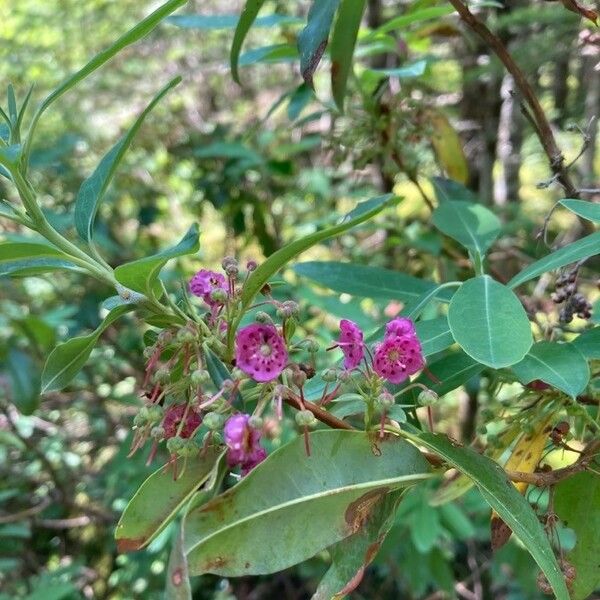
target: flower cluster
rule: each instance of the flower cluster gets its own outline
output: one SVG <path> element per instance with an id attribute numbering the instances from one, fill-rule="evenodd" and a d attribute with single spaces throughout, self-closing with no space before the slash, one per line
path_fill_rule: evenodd
<path id="1" fill-rule="evenodd" d="M 261 439 L 277 437 L 279 429 L 278 422 L 284 418 L 283 403 L 296 407 L 295 424 L 305 434 L 307 453 L 310 452 L 308 430 L 317 424 L 314 405 L 307 402 L 305 383 L 314 376 L 318 344 L 308 338 L 294 341 L 294 332 L 298 323 L 299 307 L 294 301 L 275 301 L 267 286 L 263 290 L 264 299 L 258 304 L 272 307 L 270 311 L 255 313 L 255 322 L 240 327 L 244 314 L 240 300 L 248 275 L 257 267 L 256 263 L 247 263 L 247 278 L 241 281 L 239 264 L 231 257 L 222 262 L 223 273 L 202 269 L 191 278 L 188 289 L 192 295 L 202 300 L 203 312 L 189 302 L 189 320 L 178 328 L 169 327 L 150 335 L 146 349 L 145 405 L 134 419 L 133 452 L 149 438 L 153 439 L 152 458 L 160 442 L 164 442 L 175 466 L 179 457 L 184 460 L 201 452 L 209 444 L 226 448 L 229 468 L 239 467 L 243 476 L 265 459 L 267 452 L 261 444 Z M 330 368 L 322 376 L 325 385 L 320 397 L 312 400 L 323 407 L 346 392 L 347 382 L 363 378 L 356 387 L 365 403 L 365 428 L 372 428 L 372 418 L 377 415 L 382 428 L 386 418 L 397 418 L 399 406 L 394 409 L 395 397 L 384 385 L 402 383 L 425 366 L 422 351 L 413 322 L 405 318 L 395 318 L 387 324 L 383 340 L 369 347 L 365 344 L 364 334 L 357 324 L 347 319 L 341 320 L 339 338 L 335 346 L 343 353 L 343 368 Z M 250 403 L 255 403 L 250 415 L 241 411 Z M 298 360 L 298 354 L 304 354 L 304 360 Z"/>

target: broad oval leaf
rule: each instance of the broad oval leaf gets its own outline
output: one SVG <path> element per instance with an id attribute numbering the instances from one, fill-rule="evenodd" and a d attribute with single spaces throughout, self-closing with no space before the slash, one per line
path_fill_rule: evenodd
<path id="1" fill-rule="evenodd" d="M 533 342 L 530 325 L 526 312 L 515 294 L 508 288 L 486 275 L 467 280 L 454 295 L 450 303 L 448 313 L 448 321 L 454 338 L 467 354 L 479 362 L 496 369 L 512 365 L 519 362 L 529 350 Z"/>
<path id="2" fill-rule="evenodd" d="M 353 54 L 360 25 L 366 4 L 366 0 L 341 0 L 332 35 L 330 50 L 331 64 L 331 81 L 333 96 L 337 106 L 343 112 L 347 81 L 352 68 Z"/>
<path id="3" fill-rule="evenodd" d="M 541 259 L 531 264 L 510 280 L 507 285 L 512 288 L 514 288 L 544 273 L 577 261 L 600 253 L 600 231 L 582 238 L 555 251 Z"/>
<path id="4" fill-rule="evenodd" d="M 440 203 L 433 213 L 432 222 L 441 232 L 452 238 L 476 255 L 483 256 L 499 235 L 501 228 L 499 219 L 488 209 L 482 205 L 463 201 L 445 201 Z"/>
<path id="5" fill-rule="evenodd" d="M 197 456 L 187 460 L 187 464 L 183 470 L 183 460 L 179 459 L 177 466 L 179 476 L 174 480 L 174 466 L 166 464 L 147 478 L 127 505 L 116 527 L 115 536 L 119 552 L 128 552 L 138 550 L 148 545 L 175 517 L 201 486 L 207 482 L 223 452 L 210 445 Z"/>
<path id="6" fill-rule="evenodd" d="M 480 202 L 479 201 L 476 195 L 462 184 L 452 180 L 441 177 L 433 177 L 431 181 L 437 199 L 440 204 L 445 201 L 464 201 L 476 204 Z"/>
<path id="7" fill-rule="evenodd" d="M 598 326 L 591 329 L 586 330 L 574 339 L 572 343 L 587 359 L 600 359 L 600 327 Z"/>
<path id="8" fill-rule="evenodd" d="M 373 561 L 384 539 L 394 522 L 394 518 L 403 490 L 399 490 L 388 494 L 381 499 L 369 516 L 362 530 L 329 548 L 329 553 L 331 557 L 331 565 L 321 581 L 311 600 L 329 600 L 341 598 L 347 595 L 357 588 L 363 577 L 367 566 Z"/>
<path id="9" fill-rule="evenodd" d="M 181 81 L 181 77 L 176 77 L 160 90 L 140 115 L 129 130 L 110 150 L 102 159 L 91 176 L 82 183 L 78 193 L 75 205 L 74 219 L 76 230 L 82 239 L 89 242 L 92 238 L 95 218 L 100 204 L 113 177 L 119 164 L 127 151 L 146 117 L 167 93 Z"/>
<path id="10" fill-rule="evenodd" d="M 520 381 L 525 384 L 538 379 L 562 391 L 570 396 L 575 397 L 585 390 L 590 377 L 590 370 L 586 358 L 573 344 L 542 341 L 533 345 L 523 360 L 512 366 L 512 370 Z"/>
<path id="11" fill-rule="evenodd" d="M 399 272 L 383 268 L 331 261 L 309 261 L 294 265 L 293 269 L 297 274 L 308 278 L 323 286 L 340 293 L 347 293 L 355 296 L 387 300 L 396 300 L 404 302 L 411 302 L 418 301 L 423 295 L 436 290 L 437 286 L 434 282 L 424 280 Z M 434 296 L 439 300 L 448 302 L 453 292 L 448 289 L 444 289 Z"/>
<path id="12" fill-rule="evenodd" d="M 51 352 L 46 361 L 42 374 L 42 393 L 63 389 L 81 369 L 87 361 L 101 334 L 117 319 L 133 308 L 131 305 L 117 307 L 110 311 L 98 328 L 90 334 L 73 338 L 59 345 Z"/>
<path id="13" fill-rule="evenodd" d="M 582 200 L 570 199 L 563 199 L 559 203 L 578 216 L 596 223 L 600 223 L 600 204 Z"/>
<path id="14" fill-rule="evenodd" d="M 2 242 L 0 246 L 0 276 L 24 276 L 37 274 L 59 269 L 80 270 L 78 266 L 69 261 L 69 256 L 56 248 L 46 243 L 28 242 Z"/>
<path id="15" fill-rule="evenodd" d="M 313 75 L 321 59 L 327 45 L 330 31 L 334 15 L 341 0 L 314 0 L 308 14 L 306 27 L 299 33 L 297 41 L 300 54 L 300 63 L 301 73 L 304 80 L 311 88 L 313 85 Z"/>
<path id="16" fill-rule="evenodd" d="M 455 468 L 470 477 L 478 488 L 487 502 L 499 515 L 521 541 L 533 557 L 546 576 L 555 593 L 557 600 L 569 600 L 569 595 L 564 578 L 555 557 L 547 536 L 540 522 L 528 502 L 513 486 L 500 466 L 492 460 L 470 449 L 453 443 L 444 435 L 427 433 L 410 436 L 415 442 L 423 445 L 440 456 Z"/>
<path id="17" fill-rule="evenodd" d="M 571 600 L 583 600 L 600 587 L 600 569 L 598 565 L 598 558 L 600 554 L 600 537 L 598 533 L 600 529 L 600 476 L 593 472 L 586 472 L 576 474 L 561 482 L 555 487 L 554 496 L 554 507 L 565 526 L 575 531 L 577 539 L 574 548 L 566 554 L 566 559 L 576 568 L 576 576 L 572 586 Z"/>
<path id="18" fill-rule="evenodd" d="M 272 573 L 306 560 L 319 551 L 361 530 L 373 508 L 387 493 L 429 477 L 427 462 L 416 448 L 399 440 L 373 441 L 363 432 L 326 430 L 310 434 L 311 456 L 306 456 L 303 438 L 299 437 L 273 453 L 237 485 L 208 503 L 187 513 L 185 523 L 185 544 L 191 574 L 213 573 L 225 576 Z"/>
<path id="19" fill-rule="evenodd" d="M 199 234 L 198 225 L 194 224 L 188 231 L 178 244 L 155 255 L 137 260 L 117 267 L 114 272 L 117 281 L 132 290 L 150 297 L 157 294 L 157 284 L 160 271 L 170 259 L 197 252 L 199 248 Z"/>
<path id="20" fill-rule="evenodd" d="M 265 0 L 247 0 L 241 13 L 235 31 L 230 53 L 230 64 L 232 76 L 235 82 L 240 83 L 238 67 L 240 53 L 243 43 Z"/>

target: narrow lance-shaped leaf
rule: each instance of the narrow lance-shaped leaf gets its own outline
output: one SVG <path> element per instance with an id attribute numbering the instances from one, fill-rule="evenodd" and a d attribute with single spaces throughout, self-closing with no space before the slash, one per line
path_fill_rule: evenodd
<path id="1" fill-rule="evenodd" d="M 58 269 L 79 270 L 78 266 L 70 262 L 69 256 L 50 244 L 34 242 L 2 242 L 0 246 L 0 277 L 9 275 L 14 276 L 22 276 L 38 274 Z"/>
<path id="2" fill-rule="evenodd" d="M 570 396 L 575 397 L 585 390 L 590 377 L 590 371 L 586 357 L 572 344 L 543 341 L 533 345 L 522 361 L 512 366 L 512 370 L 520 381 L 525 384 L 538 379 L 562 391 Z"/>
<path id="3" fill-rule="evenodd" d="M 77 196 L 74 215 L 75 226 L 80 237 L 84 240 L 89 242 L 93 236 L 94 221 L 100 204 L 113 177 L 120 163 L 147 116 L 166 94 L 181 81 L 181 77 L 176 77 L 158 92 L 151 102 L 138 117 L 130 129 L 111 149 L 102 159 L 93 174 L 82 183 Z"/>
<path id="4" fill-rule="evenodd" d="M 15 406 L 24 414 L 28 415 L 34 412 L 39 405 L 40 389 L 40 375 L 38 370 L 29 355 L 22 351 L 16 348 L 10 348 L 7 357 L 7 369 L 11 386 L 11 394 L 10 399 Z"/>
<path id="5" fill-rule="evenodd" d="M 496 369 L 512 365 L 523 359 L 533 342 L 530 324 L 526 313 L 519 300 L 511 290 L 486 275 L 467 280 L 453 296 L 448 309 L 448 321 L 454 338 L 464 351 L 477 361 Z"/>
<path id="6" fill-rule="evenodd" d="M 484 498 L 521 541 L 533 557 L 544 573 L 553 589 L 557 600 L 570 600 L 565 581 L 545 532 L 540 522 L 528 502 L 513 486 L 500 466 L 492 460 L 479 454 L 472 449 L 455 445 L 444 435 L 425 433 L 420 433 L 414 436 L 415 441 L 433 451 L 458 470 L 472 478 Z"/>
<path id="7" fill-rule="evenodd" d="M 333 96 L 337 106 L 343 113 L 344 105 L 344 100 L 348 78 L 352 68 L 353 54 L 360 25 L 366 4 L 366 0 L 341 0 L 332 35 L 330 50 L 331 62 L 331 77 Z"/>
<path id="8" fill-rule="evenodd" d="M 507 285 L 512 288 L 517 287 L 526 282 L 544 273 L 564 266 L 571 263 L 594 256 L 600 252 L 600 231 L 582 238 L 555 251 L 541 259 L 532 263 L 510 280 Z"/>
<path id="9" fill-rule="evenodd" d="M 107 48 L 95 56 L 83 67 L 65 80 L 51 93 L 46 97 L 37 110 L 33 118 L 27 140 L 26 157 L 28 157 L 36 124 L 41 116 L 57 99 L 111 59 L 123 49 L 141 39 L 150 33 L 162 20 L 181 6 L 186 3 L 186 0 L 169 0 L 119 38 Z"/>
<path id="10" fill-rule="evenodd" d="M 230 66 L 233 79 L 239 84 L 240 83 L 238 67 L 240 53 L 244 41 L 265 0 L 247 0 L 236 27 L 230 53 Z"/>
<path id="11" fill-rule="evenodd" d="M 570 199 L 565 199 L 560 201 L 560 203 L 572 212 L 581 217 L 596 223 L 600 223 L 600 204 L 582 200 Z"/>
<path id="12" fill-rule="evenodd" d="M 340 0 L 314 0 L 308 14 L 306 27 L 302 30 L 298 36 L 298 47 L 300 54 L 300 63 L 301 73 L 304 80 L 311 88 L 313 85 L 313 75 L 327 46 L 330 30 L 335 12 L 338 7 Z"/>
<path id="13" fill-rule="evenodd" d="M 429 477 L 427 463 L 417 449 L 399 440 L 373 441 L 363 432 L 326 430 L 310 434 L 311 456 L 306 455 L 303 438 L 298 437 L 272 454 L 237 485 L 208 503 L 188 512 L 185 519 L 185 545 L 191 574 L 214 573 L 225 577 L 272 573 L 306 560 L 324 548 L 361 531 L 373 509 L 386 494 Z"/>
<path id="14" fill-rule="evenodd" d="M 187 562 L 183 547 L 183 532 L 181 526 L 176 526 L 174 534 L 166 574 L 165 600 L 192 600 L 192 592 L 189 577 Z"/>
<path id="15" fill-rule="evenodd" d="M 147 478 L 127 505 L 117 525 L 115 536 L 119 552 L 128 552 L 138 550 L 148 545 L 177 515 L 201 486 L 207 482 L 223 453 L 217 448 L 210 446 L 199 455 L 188 459 L 184 470 L 183 459 L 178 459 L 177 470 L 179 477 L 174 478 L 174 465 L 166 464 Z"/>
<path id="16" fill-rule="evenodd" d="M 120 306 L 110 311 L 101 324 L 95 331 L 87 335 L 73 338 L 57 346 L 48 357 L 42 373 L 42 393 L 63 389 L 70 382 L 81 369 L 87 361 L 101 334 L 117 319 L 133 308 L 132 306 Z"/>
<path id="17" fill-rule="evenodd" d="M 137 260 L 117 267 L 114 273 L 117 281 L 128 288 L 149 297 L 159 294 L 158 277 L 161 270 L 170 259 L 194 253 L 199 250 L 199 234 L 198 225 L 194 224 L 188 231 L 178 244 L 155 255 Z"/>

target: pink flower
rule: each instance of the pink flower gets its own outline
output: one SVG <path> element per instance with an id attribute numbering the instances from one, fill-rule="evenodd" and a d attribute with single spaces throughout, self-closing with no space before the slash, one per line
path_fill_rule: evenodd
<path id="1" fill-rule="evenodd" d="M 191 293 L 203 299 L 209 306 L 214 307 L 222 304 L 211 297 L 212 292 L 216 290 L 223 290 L 226 294 L 228 291 L 228 287 L 226 279 L 222 274 L 203 269 L 197 272 L 190 281 L 189 286 Z"/>
<path id="2" fill-rule="evenodd" d="M 423 368 L 424 364 L 421 346 L 416 336 L 410 336 L 396 337 L 393 333 L 390 337 L 386 335 L 383 342 L 375 347 L 375 352 L 373 362 L 373 367 L 376 373 L 388 381 L 395 384 L 403 382 L 411 375 Z"/>
<path id="3" fill-rule="evenodd" d="M 186 410 L 186 404 L 172 404 L 167 409 L 162 424 L 165 439 L 169 439 L 176 436 L 182 419 Z M 186 420 L 178 436 L 184 438 L 190 438 L 202 421 L 201 417 L 190 407 L 187 412 Z"/>
<path id="4" fill-rule="evenodd" d="M 364 355 L 364 351 L 363 332 L 355 322 L 344 319 L 340 321 L 340 333 L 338 345 L 344 355 L 344 368 L 350 370 L 356 368 L 360 363 Z"/>
<path id="5" fill-rule="evenodd" d="M 237 332 L 235 348 L 236 360 L 236 366 L 249 375 L 257 382 L 267 382 L 277 378 L 285 367 L 288 361 L 288 353 L 283 339 L 273 324 L 252 324 L 241 329 Z"/>
<path id="6" fill-rule="evenodd" d="M 416 337 L 416 331 L 413 323 L 410 319 L 402 317 L 398 317 L 387 323 L 385 337 L 387 338 L 393 336 L 397 337 L 406 336 L 411 336 Z"/>
<path id="7" fill-rule="evenodd" d="M 238 414 L 229 418 L 225 424 L 224 429 L 224 436 L 228 449 L 227 457 L 229 466 L 233 467 L 239 464 L 242 468 L 242 474 L 244 475 L 266 458 L 266 450 L 260 446 L 261 431 L 251 427 L 249 423 L 250 417 L 248 414 Z"/>

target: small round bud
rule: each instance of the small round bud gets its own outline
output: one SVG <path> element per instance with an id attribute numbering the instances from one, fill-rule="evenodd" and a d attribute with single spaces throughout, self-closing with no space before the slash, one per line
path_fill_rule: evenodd
<path id="1" fill-rule="evenodd" d="M 161 406 L 152 406 L 148 408 L 148 416 L 147 420 L 151 423 L 155 423 L 159 421 L 163 418 L 164 412 Z"/>
<path id="2" fill-rule="evenodd" d="M 264 421 L 263 421 L 262 417 L 252 415 L 248 421 L 248 425 L 252 428 L 258 430 L 263 428 Z"/>
<path id="3" fill-rule="evenodd" d="M 376 404 L 379 409 L 383 411 L 388 410 L 395 404 L 394 397 L 388 392 L 384 392 L 378 396 L 376 400 Z"/>
<path id="4" fill-rule="evenodd" d="M 417 401 L 422 406 L 431 406 L 435 404 L 439 401 L 439 397 L 437 393 L 431 389 L 427 389 L 420 392 Z"/>
<path id="5" fill-rule="evenodd" d="M 298 426 L 303 427 L 312 427 L 317 424 L 317 420 L 311 411 L 307 410 L 299 410 L 295 415 L 295 419 Z"/>
<path id="6" fill-rule="evenodd" d="M 164 439 L 165 435 L 165 429 L 161 426 L 156 426 L 151 429 L 150 436 L 154 439 L 158 441 Z"/>
<path id="7" fill-rule="evenodd" d="M 197 369 L 192 372 L 190 376 L 190 382 L 195 386 L 200 386 L 206 383 L 210 380 L 210 376 L 207 370 L 201 369 Z"/>
<path id="8" fill-rule="evenodd" d="M 323 371 L 322 376 L 323 381 L 328 382 L 335 382 L 338 378 L 338 372 L 335 368 L 330 368 Z"/>
<path id="9" fill-rule="evenodd" d="M 305 383 L 307 379 L 307 374 L 303 371 L 299 369 L 295 371 L 294 372 L 292 378 L 293 383 L 299 388 L 301 388 Z"/>
<path id="10" fill-rule="evenodd" d="M 257 269 L 258 265 L 256 261 L 252 260 L 250 260 L 246 263 L 246 267 L 247 271 L 251 272 Z"/>
<path id="11" fill-rule="evenodd" d="M 226 392 L 232 391 L 233 390 L 235 386 L 234 382 L 230 379 L 227 379 L 222 382 L 222 389 Z"/>
<path id="12" fill-rule="evenodd" d="M 220 432 L 214 431 L 208 431 L 203 437 L 203 445 L 210 441 L 211 444 L 215 445 L 219 445 L 223 443 L 223 437 Z"/>
<path id="13" fill-rule="evenodd" d="M 228 295 L 226 291 L 220 288 L 216 288 L 210 292 L 210 297 L 213 302 L 220 304 L 224 304 L 228 299 Z"/>
<path id="14" fill-rule="evenodd" d="M 186 457 L 193 457 L 198 455 L 200 451 L 200 447 L 198 445 L 194 440 L 190 439 L 186 439 L 183 444 L 181 448 L 177 452 L 179 456 Z"/>
<path id="15" fill-rule="evenodd" d="M 156 350 L 157 349 L 153 346 L 146 346 L 143 351 L 143 355 L 145 359 L 150 359 L 154 354 Z"/>
<path id="16" fill-rule="evenodd" d="M 170 380 L 171 375 L 170 370 L 165 367 L 160 367 L 154 374 L 154 381 L 157 383 L 163 383 L 161 384 L 168 383 Z"/>
<path id="17" fill-rule="evenodd" d="M 307 351 L 310 353 L 317 353 L 319 350 L 319 344 L 313 339 L 312 338 L 308 338 L 305 342 L 305 346 Z"/>
<path id="18" fill-rule="evenodd" d="M 247 377 L 247 376 L 240 368 L 236 367 L 234 367 L 231 372 L 231 377 L 232 375 L 233 380 L 238 381 Z"/>
<path id="19" fill-rule="evenodd" d="M 238 268 L 238 262 L 234 257 L 230 256 L 227 256 L 223 258 L 221 265 L 224 271 L 226 271 L 230 268 L 234 267 Z"/>
<path id="20" fill-rule="evenodd" d="M 214 412 L 209 412 L 204 416 L 203 423 L 208 429 L 213 431 L 221 429 L 225 421 L 224 416 L 218 413 Z"/>
<path id="21" fill-rule="evenodd" d="M 291 301 L 286 301 L 279 306 L 277 310 L 277 315 L 283 318 L 290 318 L 299 314 L 299 306 L 297 302 Z"/>
<path id="22" fill-rule="evenodd" d="M 259 323 L 264 324 L 273 324 L 272 318 L 267 313 L 263 311 L 258 311 L 255 316 L 255 320 Z"/>
<path id="23" fill-rule="evenodd" d="M 178 454 L 180 450 L 185 444 L 185 440 L 179 436 L 175 436 L 167 440 L 167 449 L 170 454 Z"/>
<path id="24" fill-rule="evenodd" d="M 167 346 L 172 342 L 173 338 L 173 334 L 172 331 L 168 330 L 162 330 L 158 336 L 157 340 L 159 345 L 165 347 L 163 346 Z"/>
<path id="25" fill-rule="evenodd" d="M 133 425 L 136 427 L 140 427 L 146 424 L 147 420 L 146 416 L 144 415 L 140 412 L 141 413 L 136 414 L 133 420 Z"/>
<path id="26" fill-rule="evenodd" d="M 188 327 L 184 327 L 178 330 L 177 337 L 177 341 L 181 343 L 186 343 L 194 341 L 195 337 L 192 331 Z"/>

